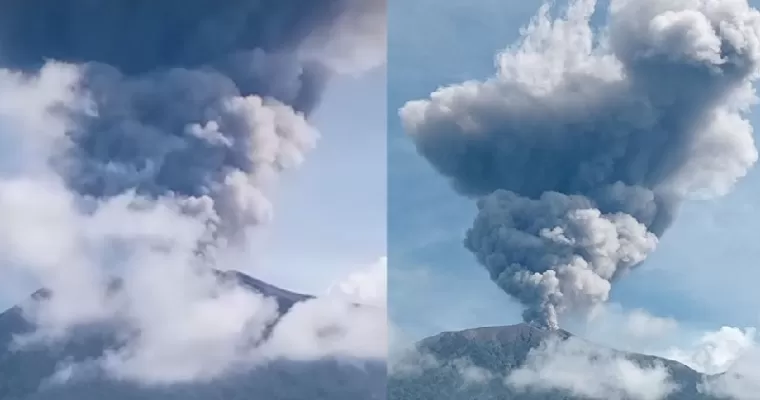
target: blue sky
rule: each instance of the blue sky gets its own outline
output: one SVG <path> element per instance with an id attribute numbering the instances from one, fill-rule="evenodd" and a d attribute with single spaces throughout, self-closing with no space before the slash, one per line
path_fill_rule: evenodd
<path id="1" fill-rule="evenodd" d="M 323 135 L 314 150 L 300 169 L 285 176 L 278 192 L 274 220 L 261 250 L 263 254 L 255 273 L 263 279 L 290 289 L 310 293 L 321 293 L 336 280 L 342 278 L 351 271 L 373 263 L 386 254 L 386 243 L 386 73 L 383 67 L 358 76 L 346 76 L 335 79 L 327 90 L 324 100 L 312 120 Z"/>
<path id="2" fill-rule="evenodd" d="M 519 34 L 519 28 L 527 23 L 541 4 L 539 0 L 420 0 L 412 2 L 389 2 L 388 140 L 389 218 L 389 306 L 391 318 L 412 339 L 448 330 L 487 325 L 506 325 L 520 322 L 520 308 L 490 281 L 485 271 L 462 246 L 461 241 L 475 214 L 474 203 L 460 197 L 418 156 L 400 128 L 397 110 L 408 100 L 426 98 L 437 87 L 470 79 L 482 79 L 494 74 L 493 61 L 495 53 L 513 43 Z M 760 173 L 756 167 L 728 196 L 714 200 L 687 203 L 675 224 L 662 239 L 657 251 L 644 265 L 616 285 L 612 300 L 626 309 L 643 308 L 655 315 L 675 318 L 692 330 L 711 330 L 723 325 L 757 326 L 760 319 L 760 300 L 756 288 L 760 275 L 760 248 L 755 227 L 760 219 Z M 751 119 L 755 127 L 760 127 L 760 114 L 756 110 Z"/>

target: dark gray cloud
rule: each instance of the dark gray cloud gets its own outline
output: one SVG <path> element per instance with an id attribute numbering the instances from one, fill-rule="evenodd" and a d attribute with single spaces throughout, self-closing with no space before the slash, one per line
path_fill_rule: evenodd
<path id="1" fill-rule="evenodd" d="M 0 65 L 8 68 L 34 71 L 50 59 L 80 64 L 107 64 L 130 77 L 177 68 L 215 70 L 229 77 L 243 94 L 273 95 L 301 111 L 309 111 L 315 104 L 324 74 L 319 64 L 284 56 L 275 61 L 278 54 L 293 55 L 307 42 L 319 36 L 325 44 L 335 37 L 334 27 L 348 16 L 359 20 L 365 16 L 357 13 L 383 13 L 385 3 L 371 0 L 321 0 L 315 1 L 293 0 L 236 0 L 222 2 L 203 0 L 157 2 L 148 0 L 100 2 L 85 0 L 43 0 L 21 1 L 10 0 L 0 3 L 0 48 L 3 54 Z M 373 43 L 356 43 L 372 47 Z M 292 85 L 285 90 L 277 86 Z M 380 26 L 363 28 L 379 30 Z M 265 54 L 272 54 L 272 59 L 266 59 Z"/>
<path id="2" fill-rule="evenodd" d="M 559 313 L 588 311 L 608 298 L 611 282 L 644 260 L 675 217 L 679 204 L 690 196 L 723 194 L 757 159 L 751 127 L 743 115 L 754 99 L 751 83 L 757 74 L 760 57 L 760 15 L 743 1 L 725 2 L 636 1 L 612 0 L 606 26 L 598 33 L 589 24 L 597 3 L 592 0 L 574 0 L 562 19 L 552 20 L 545 6 L 531 24 L 519 44 L 498 55 L 498 75 L 483 82 L 471 81 L 438 90 L 429 99 L 407 103 L 400 115 L 419 152 L 462 194 L 480 199 L 480 212 L 465 242 L 499 286 L 526 305 L 525 319 L 556 328 Z"/>
<path id="3" fill-rule="evenodd" d="M 281 171 L 298 165 L 313 146 L 319 135 L 306 120 L 319 102 L 330 75 L 383 62 L 385 1 L 373 0 L 236 0 L 219 2 L 210 0 L 171 1 L 10 0 L 0 2 L 0 67 L 36 74 L 50 60 L 73 64 L 79 67 L 80 79 L 77 88 L 90 104 L 87 108 L 68 107 L 76 123 L 67 136 L 71 143 L 52 160 L 71 188 L 83 195 L 104 198 L 133 190 L 142 195 L 175 197 L 183 208 L 192 209 L 210 219 L 210 226 L 223 229 L 226 237 L 238 237 L 247 227 L 269 218 L 268 187 Z M 350 60 L 350 53 L 360 53 L 370 60 Z"/>

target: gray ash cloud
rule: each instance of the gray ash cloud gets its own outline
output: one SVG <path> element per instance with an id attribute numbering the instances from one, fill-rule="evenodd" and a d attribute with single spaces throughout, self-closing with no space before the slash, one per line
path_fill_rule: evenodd
<path id="1" fill-rule="evenodd" d="M 678 206 L 688 198 L 724 194 L 756 162 L 757 154 L 746 112 L 755 99 L 752 84 L 757 75 L 760 58 L 760 14 L 743 1 L 725 2 L 634 1 L 612 0 L 605 27 L 593 30 L 589 20 L 597 9 L 595 0 L 574 0 L 562 18 L 552 19 L 548 5 L 543 7 L 517 44 L 497 56 L 497 75 L 485 81 L 470 81 L 437 90 L 430 99 L 408 102 L 399 113 L 418 150 L 461 194 L 478 199 L 478 215 L 464 242 L 501 288 L 525 305 L 525 320 L 556 329 L 562 314 L 590 312 L 608 299 L 612 283 L 646 259 L 677 215 Z"/>
<path id="2" fill-rule="evenodd" d="M 82 195 L 99 199 L 134 191 L 141 196 L 175 198 L 181 208 L 207 219 L 216 237 L 240 238 L 247 228 L 270 218 L 269 187 L 280 172 L 299 165 L 320 136 L 308 121 L 332 75 L 383 62 L 385 1 L 371 0 L 212 0 L 169 1 L 9 0 L 0 3 L 0 66 L 35 76 L 50 60 L 77 65 L 80 77 L 77 89 L 89 103 L 86 108 L 63 105 L 76 121 L 58 155 L 51 160 L 71 188 Z M 353 53 L 362 54 L 363 59 L 350 59 Z"/>

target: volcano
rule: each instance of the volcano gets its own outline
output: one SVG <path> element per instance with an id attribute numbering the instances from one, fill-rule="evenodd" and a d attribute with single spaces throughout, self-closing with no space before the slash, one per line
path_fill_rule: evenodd
<path id="1" fill-rule="evenodd" d="M 386 366 L 384 362 L 373 360 L 324 359 L 313 361 L 278 360 L 253 369 L 237 371 L 213 381 L 155 386 L 146 386 L 101 376 L 62 383 L 56 383 L 50 379 L 64 362 L 89 360 L 101 356 L 116 344 L 112 332 L 102 327 L 92 327 L 78 331 L 63 343 L 14 348 L 14 336 L 28 332 L 35 327 L 25 319 L 21 307 L 16 306 L 0 314 L 0 400 L 168 400 L 219 399 L 230 400 L 254 398 L 272 400 L 378 400 L 386 398 Z M 217 277 L 223 281 L 233 280 L 246 289 L 276 300 L 281 317 L 289 312 L 294 305 L 315 298 L 311 296 L 288 291 L 236 271 L 217 271 Z M 49 295 L 44 289 L 32 294 L 32 300 Z"/>
<path id="2" fill-rule="evenodd" d="M 716 400 L 720 398 L 700 392 L 700 384 L 714 377 L 704 375 L 678 362 L 654 356 L 613 350 L 584 340 L 562 329 L 552 330 L 544 329 L 527 324 L 509 326 L 483 327 L 454 332 L 445 332 L 422 340 L 416 344 L 414 349 L 394 362 L 388 380 L 388 400 L 593 400 L 565 390 L 556 389 L 516 388 L 509 384 L 506 378 L 513 372 L 525 366 L 529 361 L 530 354 L 548 343 L 562 343 L 571 340 L 579 341 L 586 348 L 627 360 L 642 368 L 662 367 L 668 374 L 676 388 L 662 400 Z M 478 383 L 467 382 L 462 373 L 461 360 L 467 360 L 468 364 L 481 372 Z M 622 394 L 618 397 L 604 400 L 635 400 Z M 413 374 L 407 369 L 410 365 L 415 367 Z"/>

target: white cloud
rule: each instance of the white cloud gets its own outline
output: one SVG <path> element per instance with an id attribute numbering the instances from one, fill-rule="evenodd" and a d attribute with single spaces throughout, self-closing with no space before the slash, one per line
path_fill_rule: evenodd
<path id="1" fill-rule="evenodd" d="M 723 374 L 712 377 L 705 382 L 700 389 L 702 392 L 732 400 L 754 400 L 760 392 L 760 349 L 755 345 L 745 351 L 727 371 Z"/>
<path id="2" fill-rule="evenodd" d="M 385 308 L 351 304 L 341 299 L 325 296 L 296 305 L 276 326 L 272 337 L 261 351 L 268 358 L 286 357 L 290 359 L 305 360 L 334 356 L 383 359 L 387 356 L 388 336 Z"/>
<path id="3" fill-rule="evenodd" d="M 704 333 L 699 339 L 688 348 L 684 349 L 672 347 L 666 356 L 678 361 L 698 371 L 710 374 L 721 373 L 725 371 L 744 354 L 756 345 L 756 330 L 753 328 L 741 329 L 733 327 L 723 327 L 716 331 Z"/>
<path id="4" fill-rule="evenodd" d="M 344 298 L 362 304 L 369 304 L 378 307 L 385 307 L 387 302 L 387 257 L 383 257 L 373 264 L 349 274 L 346 278 L 333 285 L 329 290 L 330 294 Z"/>
<path id="5" fill-rule="evenodd" d="M 564 390 L 576 395 L 602 400 L 620 400 L 624 399 L 645 400 L 661 400 L 676 388 L 666 368 L 660 365 L 649 368 L 642 368 L 613 351 L 599 348 L 577 339 L 572 338 L 565 341 L 551 340 L 540 347 L 531 351 L 524 366 L 512 372 L 507 378 L 507 383 L 517 389 Z"/>
<path id="6" fill-rule="evenodd" d="M 724 326 L 715 331 L 699 332 L 672 319 L 653 316 L 642 310 L 626 311 L 617 306 L 607 306 L 585 329 L 584 335 L 593 341 L 629 351 L 655 355 L 679 362 L 707 376 L 698 387 L 701 392 L 732 400 L 754 400 L 760 390 L 760 373 L 760 354 L 758 345 L 756 328 L 740 328 Z M 687 337 L 697 337 L 691 343 L 686 342 Z"/>
<path id="7" fill-rule="evenodd" d="M 286 357 L 293 359 L 311 359 L 328 356 L 360 357 L 365 358 L 383 359 L 387 356 L 388 340 L 388 329 L 386 305 L 387 291 L 387 257 L 382 257 L 377 261 L 367 266 L 358 268 L 328 289 L 327 293 L 314 299 L 296 305 L 282 319 L 275 328 L 273 335 L 261 353 L 269 358 Z"/>
<path id="8" fill-rule="evenodd" d="M 678 324 L 676 320 L 672 318 L 654 316 L 646 311 L 641 309 L 634 309 L 628 316 L 625 327 L 629 334 L 637 338 L 646 339 L 661 337 L 673 332 L 678 328 Z"/>
<path id="9" fill-rule="evenodd" d="M 431 352 L 414 347 L 407 348 L 393 355 L 389 364 L 389 371 L 393 376 L 408 378 L 416 378 L 430 370 L 449 368 L 455 373 L 460 385 L 465 386 L 486 384 L 490 380 L 498 378 L 499 374 L 477 365 L 469 357 L 461 357 L 450 360 L 445 360 L 441 359 Z"/>
<path id="10" fill-rule="evenodd" d="M 225 290 L 212 299 L 188 290 L 183 293 L 175 286 L 170 293 L 156 284 L 151 292 L 147 287 L 135 288 L 144 296 L 141 300 L 131 299 L 133 318 L 138 319 L 136 325 L 143 329 L 140 335 L 132 340 L 125 350 L 109 354 L 103 359 L 103 364 L 109 372 L 118 377 L 152 383 L 202 380 L 219 376 L 238 364 L 251 363 L 256 355 L 245 345 L 262 339 L 265 328 L 277 316 L 277 309 L 274 301 L 240 288 Z M 157 295 L 168 298 L 156 299 Z"/>
<path id="11" fill-rule="evenodd" d="M 399 349 L 392 354 L 389 360 L 389 373 L 394 376 L 415 378 L 423 374 L 426 370 L 440 368 L 442 364 L 434 354 L 412 347 L 410 348 Z"/>
<path id="12" fill-rule="evenodd" d="M 461 378 L 466 385 L 473 385 L 484 384 L 494 378 L 495 374 L 489 370 L 476 365 L 468 358 L 460 358 L 453 361 L 453 365 Z"/>
<path id="13" fill-rule="evenodd" d="M 731 400 L 754 400 L 760 390 L 760 352 L 757 340 L 757 332 L 755 328 L 747 328 L 743 329 L 725 326 L 716 331 L 703 333 L 694 343 L 684 348 L 674 347 L 668 350 L 666 357 L 679 361 L 696 370 L 709 375 L 700 385 L 699 390 L 704 393 Z"/>

